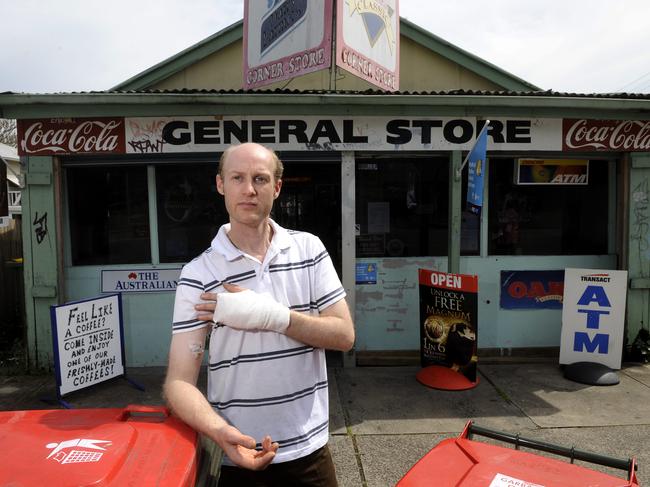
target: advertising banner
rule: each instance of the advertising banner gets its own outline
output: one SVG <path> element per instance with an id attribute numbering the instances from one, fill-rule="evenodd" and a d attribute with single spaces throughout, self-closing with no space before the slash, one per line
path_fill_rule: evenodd
<path id="1" fill-rule="evenodd" d="M 51 307 L 51 319 L 54 347 L 55 365 L 59 396 L 100 383 L 112 378 L 124 375 L 124 352 L 121 295 L 113 295 L 65 304 Z"/>
<path id="2" fill-rule="evenodd" d="M 337 5 L 337 13 L 336 64 L 343 69 L 386 91 L 399 91 L 399 61 L 400 41 L 398 0 L 379 0 L 370 2 L 365 0 L 338 0 Z"/>
<path id="3" fill-rule="evenodd" d="M 246 0 L 244 4 L 243 75 L 244 89 L 255 88 L 331 67 L 331 56 L 333 0 L 320 0 L 315 2 L 307 0 Z"/>
<path id="4" fill-rule="evenodd" d="M 470 275 L 452 274 L 429 270 L 419 269 L 420 322 L 420 351 L 422 368 L 432 365 L 446 366 L 461 373 L 471 382 L 476 382 L 477 367 L 478 301 L 478 277 Z"/>
<path id="5" fill-rule="evenodd" d="M 563 151 L 619 151 L 628 152 L 641 151 L 645 152 L 650 151 L 650 120 L 596 120 L 574 119 L 563 119 Z"/>
<path id="6" fill-rule="evenodd" d="M 500 271 L 500 308 L 505 309 L 562 309 L 564 286 L 564 270 L 507 271 Z"/>
<path id="7" fill-rule="evenodd" d="M 168 292 L 175 291 L 177 286 L 177 282 L 180 277 L 181 267 L 169 269 L 139 269 L 101 270 L 101 284 L 102 292 L 106 292 L 110 293 L 115 292 L 136 292 L 140 293 L 147 292 Z"/>
<path id="8" fill-rule="evenodd" d="M 602 364 L 612 369 L 620 369 L 622 359 L 627 282 L 627 271 L 580 269 L 567 268 L 565 271 L 560 354 L 560 364 L 570 364 L 578 362 L 589 362 Z"/>
<path id="9" fill-rule="evenodd" d="M 516 183 L 519 185 L 587 185 L 589 173 L 589 161 L 576 159 L 517 159 L 517 172 Z"/>
<path id="10" fill-rule="evenodd" d="M 53 155 L 86 153 L 90 154 L 105 153 L 125 153 L 124 134 L 124 118 L 57 118 L 57 119 L 17 120 L 18 155 Z"/>
<path id="11" fill-rule="evenodd" d="M 481 209 L 483 205 L 483 192 L 487 142 L 487 125 L 481 131 L 475 145 L 467 156 L 468 164 L 467 202 L 468 210 L 476 214 L 480 214 Z"/>

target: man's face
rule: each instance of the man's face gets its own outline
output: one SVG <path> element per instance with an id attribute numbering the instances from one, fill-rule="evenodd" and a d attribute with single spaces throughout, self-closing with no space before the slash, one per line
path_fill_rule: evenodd
<path id="1" fill-rule="evenodd" d="M 264 147 L 254 144 L 243 144 L 230 153 L 223 166 L 222 175 L 217 175 L 217 188 L 220 194 L 224 195 L 226 208 L 229 214 L 231 223 L 236 223 L 256 227 L 263 223 L 270 214 L 274 200 L 279 195 L 282 181 L 274 178 L 275 166 L 271 154 Z"/>

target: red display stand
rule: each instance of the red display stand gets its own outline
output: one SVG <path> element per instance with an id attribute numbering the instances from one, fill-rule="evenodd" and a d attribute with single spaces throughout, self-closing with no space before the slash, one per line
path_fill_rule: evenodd
<path id="1" fill-rule="evenodd" d="M 0 471 L 0 485 L 76 487 L 83 486 L 125 486 L 132 485 L 169 487 L 194 486 L 197 479 L 199 454 L 197 433 L 177 418 L 170 416 L 168 410 L 162 407 L 130 406 L 124 409 L 45 410 L 0 412 L 0 456 L 2 460 Z"/>
<path id="2" fill-rule="evenodd" d="M 593 486 L 606 487 L 639 487 L 636 475 L 636 463 L 634 459 L 621 460 L 575 449 L 545 443 L 476 426 L 470 421 L 458 438 L 443 440 L 413 466 L 401 480 L 397 483 L 397 487 L 428 487 L 434 485 L 438 487 L 581 487 Z M 521 451 L 520 448 L 528 448 L 582 461 L 627 471 L 627 480 L 583 467 L 569 462 Z M 471 440 L 474 434 L 513 444 L 516 448 L 509 448 Z"/>
<path id="3" fill-rule="evenodd" d="M 435 365 L 431 365 L 423 368 L 416 374 L 416 379 L 421 383 L 427 386 L 435 389 L 455 391 L 465 390 L 477 387 L 479 380 L 477 376 L 476 382 L 472 382 L 465 376 L 459 372 L 448 367 Z"/>

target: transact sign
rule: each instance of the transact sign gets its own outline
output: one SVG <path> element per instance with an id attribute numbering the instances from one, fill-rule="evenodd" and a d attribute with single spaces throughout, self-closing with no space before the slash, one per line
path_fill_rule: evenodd
<path id="1" fill-rule="evenodd" d="M 560 364 L 570 364 L 578 362 L 600 363 L 613 369 L 621 369 L 627 282 L 627 271 L 576 269 L 565 269 L 560 358 Z"/>

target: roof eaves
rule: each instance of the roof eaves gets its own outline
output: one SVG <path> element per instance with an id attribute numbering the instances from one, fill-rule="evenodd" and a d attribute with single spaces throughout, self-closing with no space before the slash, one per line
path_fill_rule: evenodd
<path id="1" fill-rule="evenodd" d="M 121 83 L 109 89 L 108 91 L 114 91 L 118 90 L 123 91 L 140 90 L 145 89 L 166 78 L 167 78 L 228 45 L 241 39 L 243 35 L 243 20 L 240 20 L 192 46 L 157 64 Z"/>
<path id="2" fill-rule="evenodd" d="M 502 69 L 497 66 L 470 53 L 433 34 L 428 31 L 404 18 L 401 18 L 400 31 L 401 34 L 465 68 L 482 76 L 507 90 L 520 91 L 542 91 L 542 89 Z"/>

